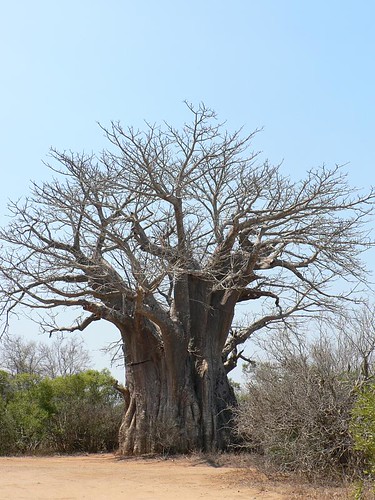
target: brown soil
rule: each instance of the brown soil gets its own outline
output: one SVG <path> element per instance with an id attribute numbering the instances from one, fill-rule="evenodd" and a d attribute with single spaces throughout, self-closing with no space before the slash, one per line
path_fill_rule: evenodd
<path id="1" fill-rule="evenodd" d="M 333 488 L 315 488 L 285 481 L 271 480 L 254 468 L 217 467 L 211 462 L 200 457 L 192 458 L 136 460 L 122 460 L 110 454 L 104 455 L 33 457 L 0 457 L 0 500 L 38 499 L 59 500 L 77 499 L 102 500 L 130 499 L 135 500 L 194 500 L 202 498 L 209 500 L 232 499 L 260 500 L 323 499 L 345 499 L 349 497 L 345 489 Z"/>

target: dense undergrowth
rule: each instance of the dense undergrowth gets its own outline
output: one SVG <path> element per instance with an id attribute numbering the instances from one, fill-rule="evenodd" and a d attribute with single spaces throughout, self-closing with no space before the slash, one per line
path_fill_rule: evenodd
<path id="1" fill-rule="evenodd" d="M 114 382 L 108 371 L 89 370 L 81 373 L 51 378 L 25 373 L 14 375 L 0 370 L 0 455 L 35 453 L 47 453 L 60 452 L 64 453 L 109 451 L 118 448 L 118 433 L 123 411 L 123 400 L 113 386 Z"/>
<path id="2" fill-rule="evenodd" d="M 296 473 L 312 480 L 319 478 L 332 478 L 363 482 L 369 484 L 373 483 L 375 468 L 375 382 L 369 356 L 365 360 L 355 357 L 354 349 L 346 349 L 325 337 L 310 343 L 289 338 L 280 335 L 273 345 L 269 358 L 246 368 L 246 383 L 239 394 L 239 406 L 237 410 L 237 431 L 245 449 L 259 456 L 263 467 L 289 473 Z"/>

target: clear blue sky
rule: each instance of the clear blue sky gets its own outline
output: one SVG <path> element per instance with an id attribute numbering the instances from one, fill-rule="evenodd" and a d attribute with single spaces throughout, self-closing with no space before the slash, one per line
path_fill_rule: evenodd
<path id="1" fill-rule="evenodd" d="M 119 119 L 124 124 L 142 125 L 142 120 L 182 122 L 186 115 L 181 101 L 204 102 L 217 111 L 222 119 L 227 119 L 229 129 L 244 125 L 246 131 L 264 127 L 254 146 L 274 163 L 284 160 L 284 171 L 301 178 L 309 167 L 346 163 L 352 185 L 367 187 L 375 182 L 375 37 L 375 3 L 371 0 L 234 0 L 230 1 L 122 0 L 2 0 L 0 22 L 1 75 L 0 80 L 1 126 L 0 141 L 0 223 L 4 222 L 7 199 L 26 195 L 30 180 L 48 179 L 49 173 L 42 163 L 51 145 L 61 149 L 96 151 L 104 146 L 102 134 L 95 123 Z"/>

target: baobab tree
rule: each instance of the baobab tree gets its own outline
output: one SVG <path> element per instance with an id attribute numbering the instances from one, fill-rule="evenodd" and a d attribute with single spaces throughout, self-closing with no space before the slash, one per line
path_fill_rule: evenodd
<path id="1" fill-rule="evenodd" d="M 325 309 L 333 309 L 338 300 L 349 298 L 346 292 L 333 294 L 332 283 L 339 277 L 350 283 L 365 279 L 365 271 L 359 258 L 369 244 L 366 223 L 373 206 L 374 193 L 361 194 L 350 187 L 340 168 L 310 170 L 302 182 L 295 182 L 281 174 L 280 168 L 259 160 L 259 156 L 250 149 L 254 133 L 244 137 L 241 131 L 229 132 L 216 120 L 215 113 L 203 105 L 196 107 L 187 105 L 192 120 L 179 129 L 167 124 L 160 126 L 146 124 L 145 131 L 122 127 L 118 122 L 103 129 L 109 143 L 108 149 L 97 156 L 52 150 L 50 166 L 54 173 L 54 180 L 32 186 L 31 195 L 24 201 L 11 204 L 12 222 L 1 233 L 2 308 L 6 324 L 11 313 L 19 307 L 50 311 L 68 307 L 78 310 L 76 323 L 64 326 L 45 321 L 50 333 L 86 329 L 93 321 L 106 320 L 117 327 L 123 343 L 127 386 L 123 391 L 126 401 L 126 410 L 120 432 L 120 449 L 123 454 L 139 454 L 169 449 L 184 452 L 194 449 L 224 448 L 231 440 L 231 409 L 235 400 L 227 375 L 242 355 L 241 345 L 257 330 Z M 257 317 L 237 328 L 233 326 L 236 304 L 261 302 Z"/>

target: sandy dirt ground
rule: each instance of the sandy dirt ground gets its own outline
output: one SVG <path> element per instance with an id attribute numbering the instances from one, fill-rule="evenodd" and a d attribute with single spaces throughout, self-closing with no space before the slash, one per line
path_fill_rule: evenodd
<path id="1" fill-rule="evenodd" d="M 122 460 L 110 454 L 104 455 L 36 457 L 0 457 L 0 500 L 38 499 L 61 500 L 75 499 L 106 500 L 128 499 L 135 500 L 193 500 L 203 498 L 209 500 L 234 500 L 238 499 L 255 500 L 272 500 L 300 498 L 348 498 L 339 489 L 319 493 L 315 490 L 308 490 L 299 486 L 274 484 L 256 470 L 227 467 L 216 467 L 201 459 L 137 460 Z"/>

